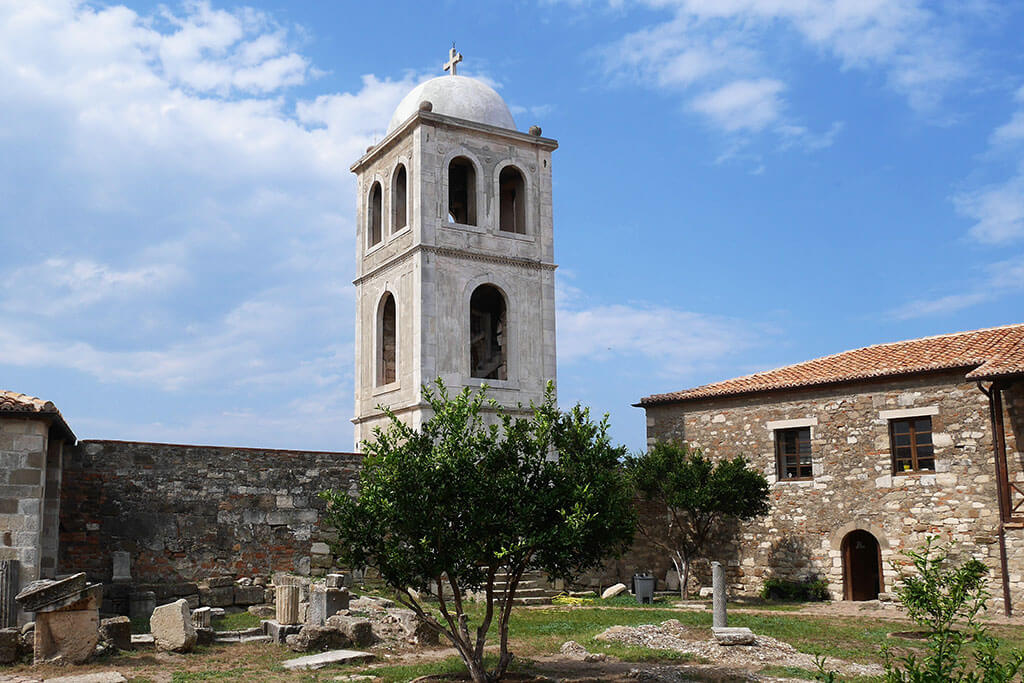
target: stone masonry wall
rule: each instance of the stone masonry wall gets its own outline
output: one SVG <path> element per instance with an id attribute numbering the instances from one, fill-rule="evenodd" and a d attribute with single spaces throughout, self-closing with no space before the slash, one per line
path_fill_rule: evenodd
<path id="1" fill-rule="evenodd" d="M 771 514 L 742 527 L 737 557 L 729 560 L 733 589 L 755 595 L 770 576 L 798 580 L 812 575 L 826 578 L 834 598 L 843 599 L 842 537 L 855 528 L 870 531 L 880 542 L 884 577 L 883 591 L 891 591 L 896 573 L 889 565 L 904 550 L 919 546 L 929 534 L 956 541 L 958 553 L 982 558 L 991 568 L 992 606 L 1002 605 L 998 534 L 999 523 L 988 400 L 975 384 L 964 380 L 962 371 L 921 375 L 914 378 L 651 407 L 647 408 L 648 440 L 684 440 L 716 457 L 746 456 L 771 482 Z M 887 419 L 880 411 L 931 408 L 937 470 L 933 473 L 892 475 Z M 811 420 L 813 479 L 808 481 L 777 481 L 773 432 L 767 423 L 786 420 Z M 1024 530 L 1007 529 L 1010 590 L 1015 609 L 1024 609 Z M 1024 404 L 1024 383 L 1018 383 L 1005 392 L 1008 432 L 1021 433 Z M 1008 439 L 1008 456 L 1021 472 L 1020 439 Z"/>
<path id="2" fill-rule="evenodd" d="M 132 578 L 138 582 L 188 582 L 215 575 L 252 576 L 284 571 L 322 576 L 334 563 L 327 543 L 333 536 L 319 525 L 325 504 L 316 494 L 327 488 L 353 490 L 362 459 L 358 454 L 193 446 L 112 441 L 83 441 L 66 451 L 61 509 L 60 572 L 86 571 L 92 581 L 111 581 L 113 550 L 130 552 Z"/>

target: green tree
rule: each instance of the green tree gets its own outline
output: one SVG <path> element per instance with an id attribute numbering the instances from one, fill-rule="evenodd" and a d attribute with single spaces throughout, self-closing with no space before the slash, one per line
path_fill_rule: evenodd
<path id="1" fill-rule="evenodd" d="M 949 566 L 950 545 L 937 545 L 935 537 L 929 537 L 923 547 L 905 553 L 912 569 L 897 566 L 902 584 L 894 591 L 910 618 L 929 633 L 927 649 L 921 659 L 911 653 L 898 660 L 886 648 L 885 657 L 887 683 L 924 683 L 954 681 L 969 683 L 993 683 L 1017 680 L 1024 664 L 1024 651 L 1012 650 L 1005 662 L 999 659 L 999 641 L 989 634 L 979 617 L 987 608 L 987 566 L 972 557 L 957 566 Z M 972 644 L 972 657 L 966 657 L 965 648 Z"/>
<path id="2" fill-rule="evenodd" d="M 640 531 L 646 538 L 669 554 L 679 577 L 681 596 L 685 598 L 691 563 L 706 552 L 709 539 L 723 530 L 725 523 L 737 520 L 749 520 L 768 512 L 768 484 L 764 476 L 749 467 L 744 457 L 714 462 L 699 449 L 692 449 L 685 443 L 657 442 L 645 453 L 634 455 L 627 459 L 627 469 L 637 490 L 646 500 L 654 502 L 665 509 L 665 515 L 653 520 L 641 521 Z"/>
<path id="3" fill-rule="evenodd" d="M 424 386 L 424 397 L 434 413 L 419 429 L 412 429 L 387 410 L 388 424 L 363 445 L 365 457 L 357 497 L 342 491 L 324 492 L 328 502 L 327 520 L 339 533 L 336 549 L 342 561 L 352 566 L 376 568 L 402 604 L 413 610 L 426 625 L 451 640 L 475 681 L 496 681 L 504 675 L 513 655 L 508 650 L 509 619 L 518 584 L 527 568 L 541 569 L 554 578 L 569 578 L 625 551 L 632 539 L 635 520 L 630 486 L 619 466 L 625 450 L 610 443 L 606 418 L 596 423 L 580 405 L 567 412 L 558 411 L 550 385 L 544 401 L 526 417 L 509 415 L 485 398 L 485 389 L 463 391 L 451 397 L 439 379 L 434 390 Z M 469 590 L 483 593 L 484 614 L 472 630 L 463 597 Z M 483 659 L 489 630 L 496 620 L 500 653 L 495 668 L 488 672 Z M 421 597 L 427 592 L 438 599 L 435 609 Z M 493 411 L 495 420 L 484 420 L 487 411 Z M 505 582 L 498 585 L 496 578 L 505 573 Z"/>

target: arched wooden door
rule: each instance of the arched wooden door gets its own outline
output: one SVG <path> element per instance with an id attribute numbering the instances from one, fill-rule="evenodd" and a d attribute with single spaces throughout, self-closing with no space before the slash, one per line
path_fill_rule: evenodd
<path id="1" fill-rule="evenodd" d="M 882 590 L 882 574 L 880 546 L 877 540 L 870 532 L 863 530 L 854 530 L 847 534 L 842 541 L 842 550 L 844 577 L 844 599 L 856 601 L 874 600 Z"/>

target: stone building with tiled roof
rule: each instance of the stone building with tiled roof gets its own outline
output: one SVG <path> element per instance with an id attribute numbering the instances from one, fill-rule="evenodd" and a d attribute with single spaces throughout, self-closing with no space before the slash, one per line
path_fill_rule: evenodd
<path id="1" fill-rule="evenodd" d="M 1024 323 L 872 346 L 681 391 L 651 395 L 635 404 L 646 411 L 648 441 L 679 440 L 701 448 L 716 458 L 743 455 L 765 474 L 771 485 L 771 513 L 741 529 L 739 539 L 727 545 L 734 587 L 746 593 L 757 593 L 767 579 L 825 578 L 835 599 L 871 600 L 891 590 L 895 574 L 889 564 L 905 549 L 917 547 L 929 534 L 957 542 L 958 551 L 982 558 L 992 569 L 992 588 L 1000 607 L 1024 608 L 1024 362 Z"/>
<path id="2" fill-rule="evenodd" d="M 0 560 L 16 561 L 5 566 L 18 576 L 12 576 L 12 585 L 19 586 L 40 578 L 53 578 L 57 565 L 62 465 L 66 447 L 75 443 L 75 436 L 53 403 L 23 394 L 0 390 L 0 512 Z M 13 621 L 13 604 L 8 600 L 0 601 L 0 608 L 9 612 L 0 616 L 4 626 Z"/>

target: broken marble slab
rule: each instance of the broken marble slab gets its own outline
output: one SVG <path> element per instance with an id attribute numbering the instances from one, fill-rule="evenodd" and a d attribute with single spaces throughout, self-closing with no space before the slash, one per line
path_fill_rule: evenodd
<path id="1" fill-rule="evenodd" d="M 368 662 L 374 659 L 374 655 L 370 653 L 344 649 L 342 650 L 333 650 L 317 654 L 286 660 L 281 663 L 284 668 L 290 670 L 311 670 L 320 669 L 333 664 L 347 664 Z"/>

